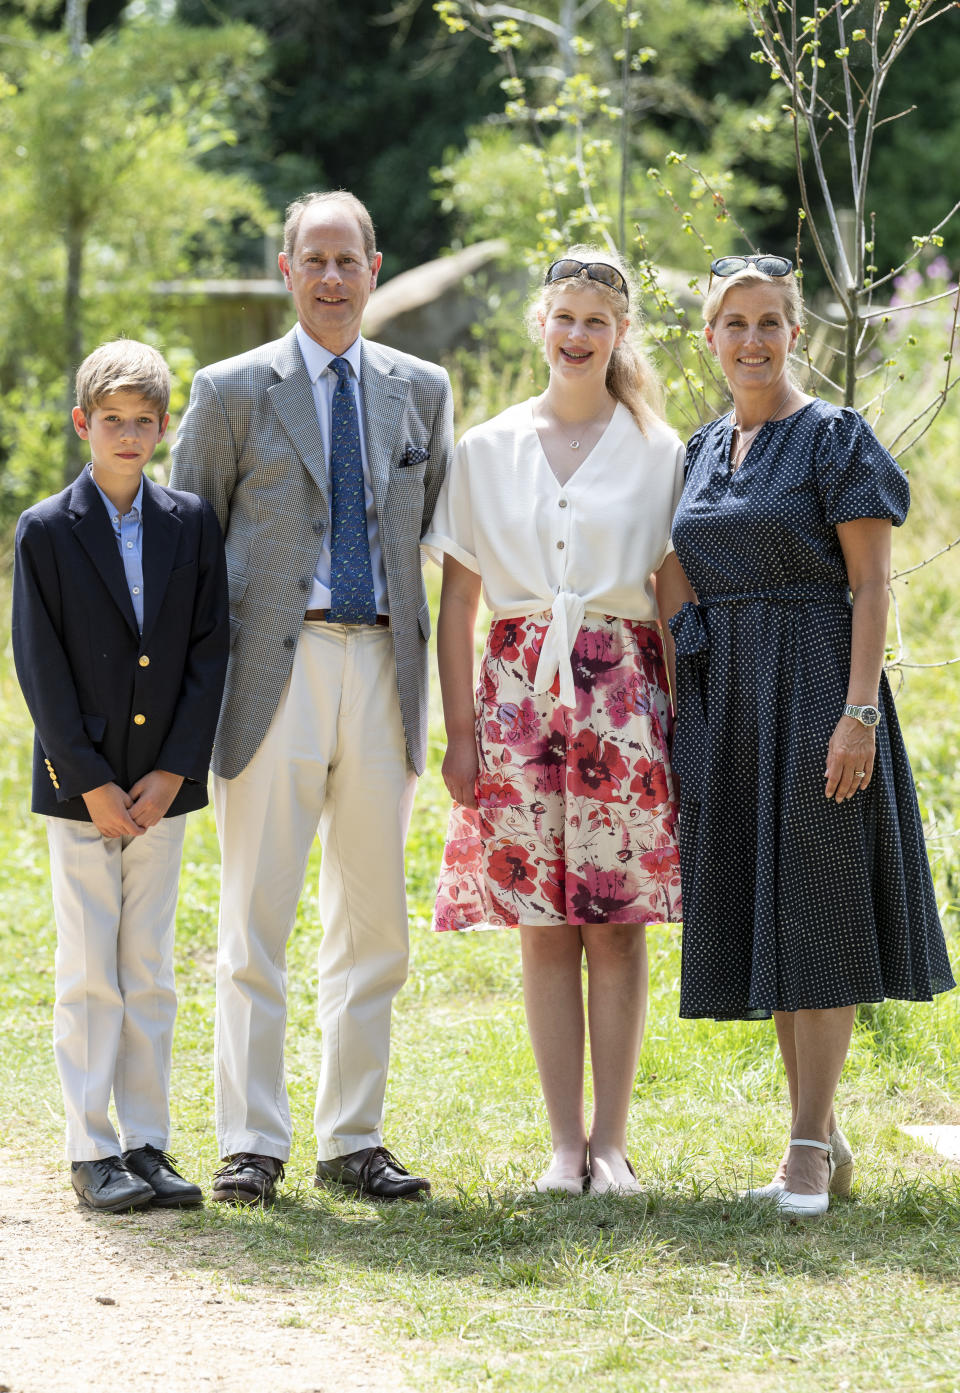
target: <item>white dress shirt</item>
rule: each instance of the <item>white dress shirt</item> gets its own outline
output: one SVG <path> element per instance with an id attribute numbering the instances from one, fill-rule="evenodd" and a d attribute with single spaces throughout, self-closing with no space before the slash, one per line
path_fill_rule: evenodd
<path id="1" fill-rule="evenodd" d="M 496 619 L 550 611 L 551 619 L 534 680 L 534 692 L 546 692 L 559 672 L 561 705 L 575 704 L 570 655 L 586 611 L 655 624 L 658 614 L 651 579 L 671 550 L 670 526 L 683 486 L 684 447 L 677 436 L 664 423 L 654 422 L 644 437 L 626 406 L 618 403 L 605 432 L 565 484 L 560 484 L 550 468 L 534 424 L 532 398 L 467 431 L 458 445 L 422 547 L 440 565 L 444 552 L 481 576 L 485 601 Z"/>
<path id="2" fill-rule="evenodd" d="M 296 329 L 297 338 L 312 385 L 314 401 L 322 439 L 328 486 L 328 498 L 332 504 L 332 487 L 330 449 L 333 393 L 338 381 L 337 372 L 328 365 L 338 356 L 346 360 L 350 368 L 350 381 L 356 400 L 364 481 L 365 504 L 373 581 L 377 611 L 381 614 L 389 614 L 386 575 L 379 538 L 379 525 L 367 459 L 360 374 L 361 364 L 361 340 L 360 336 L 342 355 L 333 354 L 310 337 L 298 322 Z M 306 608 L 329 609 L 331 605 L 330 576 L 331 566 L 330 543 L 331 527 L 325 532 Z"/>

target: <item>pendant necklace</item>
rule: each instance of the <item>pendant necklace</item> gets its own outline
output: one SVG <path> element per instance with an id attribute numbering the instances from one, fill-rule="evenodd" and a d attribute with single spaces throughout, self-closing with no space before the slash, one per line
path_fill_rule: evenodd
<path id="1" fill-rule="evenodd" d="M 581 432 L 578 438 L 568 440 L 568 445 L 570 449 L 576 450 L 580 449 L 587 432 L 594 426 L 598 424 L 604 424 L 602 417 L 598 416 L 581 423 Z M 560 423 L 558 418 L 558 428 Z"/>
<path id="2" fill-rule="evenodd" d="M 754 440 L 764 426 L 776 418 L 794 390 L 792 382 L 788 387 L 786 392 L 769 416 L 754 427 L 746 431 L 742 429 L 734 416 L 731 421 L 732 433 L 737 437 L 731 452 L 731 459 L 732 469 L 736 470 L 744 460 Z"/>

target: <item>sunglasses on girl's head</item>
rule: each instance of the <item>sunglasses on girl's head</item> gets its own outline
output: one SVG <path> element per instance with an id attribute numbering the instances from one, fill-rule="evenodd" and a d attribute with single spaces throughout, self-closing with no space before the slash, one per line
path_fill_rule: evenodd
<path id="1" fill-rule="evenodd" d="M 730 276 L 752 265 L 763 274 L 775 277 L 785 276 L 794 269 L 792 261 L 785 257 L 776 255 L 758 254 L 756 255 L 731 255 L 718 258 L 711 263 L 711 274 L 721 277 Z"/>
<path id="2" fill-rule="evenodd" d="M 593 280 L 617 291 L 629 299 L 626 279 L 616 267 L 604 262 L 583 262 L 569 257 L 554 262 L 547 270 L 544 281 L 545 285 L 567 278 L 578 278 L 584 271 L 589 279 Z"/>

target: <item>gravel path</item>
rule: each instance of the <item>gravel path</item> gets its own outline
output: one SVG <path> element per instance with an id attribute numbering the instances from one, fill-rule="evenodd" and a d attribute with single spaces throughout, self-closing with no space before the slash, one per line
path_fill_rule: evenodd
<path id="1" fill-rule="evenodd" d="M 363 1328 L 330 1318 L 321 1333 L 308 1327 L 315 1314 L 292 1293 L 245 1285 L 235 1295 L 214 1280 L 190 1272 L 209 1251 L 210 1235 L 180 1231 L 176 1214 L 155 1209 L 125 1216 L 98 1216 L 74 1203 L 60 1165 L 32 1169 L 0 1149 L 0 1393 L 99 1393 L 114 1387 L 129 1393 L 206 1393 L 402 1393 L 406 1386 L 398 1365 L 365 1350 Z"/>

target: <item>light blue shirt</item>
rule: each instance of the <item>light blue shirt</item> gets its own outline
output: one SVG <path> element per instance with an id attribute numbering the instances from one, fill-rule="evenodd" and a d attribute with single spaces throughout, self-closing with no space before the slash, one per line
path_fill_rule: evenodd
<path id="1" fill-rule="evenodd" d="M 343 354 L 335 355 L 311 338 L 298 322 L 296 328 L 297 338 L 311 382 L 318 423 L 320 430 L 327 473 L 328 498 L 333 497 L 330 470 L 330 450 L 333 394 L 338 382 L 337 372 L 328 366 L 337 355 L 346 360 L 350 368 L 350 383 L 354 392 L 358 414 L 368 536 L 375 596 L 378 614 L 389 614 L 386 576 L 379 536 L 379 525 L 366 451 L 365 430 L 360 378 L 361 360 L 361 340 L 359 336 Z M 323 540 L 306 608 L 327 609 L 331 606 L 330 583 L 331 559 L 328 528 Z"/>
<path id="2" fill-rule="evenodd" d="M 143 479 L 141 474 L 139 489 L 129 511 L 121 516 L 116 507 L 98 485 L 94 482 L 107 510 L 120 552 L 130 596 L 139 630 L 142 635 L 144 611 L 142 548 L 142 511 Z M 87 466 L 92 476 L 92 466 Z"/>

